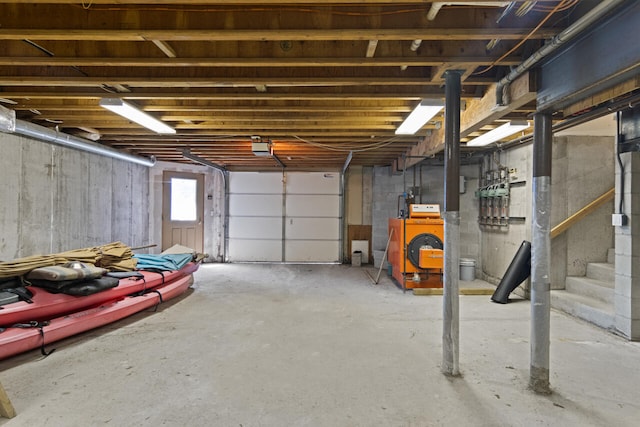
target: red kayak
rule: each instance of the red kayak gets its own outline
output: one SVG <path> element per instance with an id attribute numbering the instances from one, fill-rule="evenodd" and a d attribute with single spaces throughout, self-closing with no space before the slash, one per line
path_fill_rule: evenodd
<path id="1" fill-rule="evenodd" d="M 193 276 L 188 274 L 156 287 L 142 295 L 123 297 L 98 306 L 79 311 L 44 322 L 30 322 L 5 329 L 0 334 L 0 360 L 20 353 L 40 347 L 43 354 L 45 354 L 45 345 L 116 321 L 174 298 L 185 292 L 193 282 Z"/>
<path id="2" fill-rule="evenodd" d="M 164 283 L 170 282 L 195 272 L 200 267 L 198 263 L 190 262 L 181 269 L 173 271 L 163 271 L 162 273 L 140 270 L 145 278 L 124 278 L 119 280 L 118 286 L 88 296 L 77 296 L 51 293 L 41 288 L 30 285 L 29 289 L 33 295 L 31 303 L 20 301 L 2 306 L 0 310 L 0 326 L 5 327 L 18 323 L 47 320 L 59 316 L 102 304 L 106 302 L 116 300 L 122 297 L 158 287 Z"/>

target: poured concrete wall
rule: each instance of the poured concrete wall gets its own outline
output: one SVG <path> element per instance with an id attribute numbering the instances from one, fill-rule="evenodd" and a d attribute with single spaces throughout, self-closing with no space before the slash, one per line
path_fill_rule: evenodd
<path id="1" fill-rule="evenodd" d="M 564 136 L 554 138 L 552 180 L 552 208 L 551 223 L 553 227 L 581 209 L 598 197 L 614 187 L 615 142 L 613 137 Z M 564 277 L 569 276 L 585 276 L 586 266 L 588 262 L 606 262 L 608 249 L 614 247 L 614 231 L 611 225 L 611 216 L 615 204 L 612 200 L 585 217 L 564 233 L 552 241 L 552 288 L 559 289 L 564 288 Z"/>
<path id="2" fill-rule="evenodd" d="M 530 241 L 531 232 L 532 158 L 532 145 L 501 152 L 491 159 L 491 169 L 495 169 L 500 165 L 515 171 L 511 176 L 511 181 L 519 184 L 510 186 L 509 214 L 511 218 L 508 227 L 481 226 L 481 232 L 482 262 L 483 268 L 481 276 L 486 280 L 497 285 L 501 279 L 519 248 L 524 240 Z"/>
<path id="3" fill-rule="evenodd" d="M 5 260 L 37 254 L 44 254 L 120 241 L 131 246 L 141 246 L 149 243 L 148 190 L 148 168 L 123 161 L 58 146 L 11 134 L 0 133 L 0 176 L 3 184 L 0 189 L 0 259 Z"/>

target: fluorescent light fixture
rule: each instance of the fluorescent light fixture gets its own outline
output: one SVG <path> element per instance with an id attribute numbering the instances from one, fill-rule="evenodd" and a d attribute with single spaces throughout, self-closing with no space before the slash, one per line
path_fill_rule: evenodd
<path id="1" fill-rule="evenodd" d="M 157 119 L 151 116 L 134 106 L 118 98 L 102 98 L 99 103 L 100 106 L 120 115 L 125 118 L 137 123 L 149 129 L 161 134 L 172 134 L 176 133 L 176 130 Z"/>
<path id="2" fill-rule="evenodd" d="M 398 135 L 413 135 L 438 113 L 443 109 L 444 105 L 443 101 L 427 99 L 428 100 L 422 100 L 418 105 L 398 128 L 394 133 Z"/>
<path id="3" fill-rule="evenodd" d="M 471 140 L 466 143 L 467 146 L 484 146 L 501 140 L 507 137 L 530 127 L 530 124 L 526 121 L 510 121 L 482 135 Z"/>

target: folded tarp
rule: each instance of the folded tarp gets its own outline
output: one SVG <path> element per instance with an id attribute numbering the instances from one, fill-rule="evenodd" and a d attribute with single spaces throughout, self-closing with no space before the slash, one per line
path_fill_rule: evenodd
<path id="1" fill-rule="evenodd" d="M 78 249 L 60 253 L 47 255 L 37 255 L 26 257 L 4 262 L 0 262 L 0 278 L 7 278 L 17 276 L 21 276 L 36 268 L 49 266 L 62 265 L 71 261 L 76 261 L 93 264 L 111 271 L 130 271 L 136 268 L 135 260 L 131 258 L 132 254 L 131 248 L 120 242 L 114 242 L 107 244 L 91 248 Z"/>
<path id="2" fill-rule="evenodd" d="M 193 254 L 134 254 L 133 256 L 137 261 L 136 269 L 140 270 L 163 270 L 167 271 L 180 269 L 193 259 Z"/>

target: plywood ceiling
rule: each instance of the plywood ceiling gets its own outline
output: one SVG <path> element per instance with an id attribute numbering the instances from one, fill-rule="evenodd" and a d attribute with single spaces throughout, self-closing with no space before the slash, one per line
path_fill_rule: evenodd
<path id="1" fill-rule="evenodd" d="M 444 98 L 442 73 L 449 69 L 463 70 L 463 104 L 469 109 L 487 93 L 488 88 L 548 39 L 567 26 L 567 17 L 578 1 L 498 2 L 476 1 L 439 3 L 421 0 L 243 1 L 112 1 L 92 0 L 74 4 L 66 0 L 0 1 L 0 104 L 16 110 L 18 118 L 74 134 L 135 154 L 168 161 L 191 162 L 180 154 L 185 147 L 204 159 L 230 169 L 279 169 L 273 158 L 255 156 L 250 149 L 252 136 L 271 142 L 276 155 L 290 169 L 341 168 L 350 152 L 353 165 L 389 165 L 416 146 L 431 132 L 442 126 L 443 117 L 437 117 L 414 136 L 395 136 L 394 130 L 423 98 Z M 176 128 L 177 135 L 157 135 L 98 106 L 102 97 L 121 97 Z M 536 107 L 530 102 L 499 119 L 526 118 Z"/>

